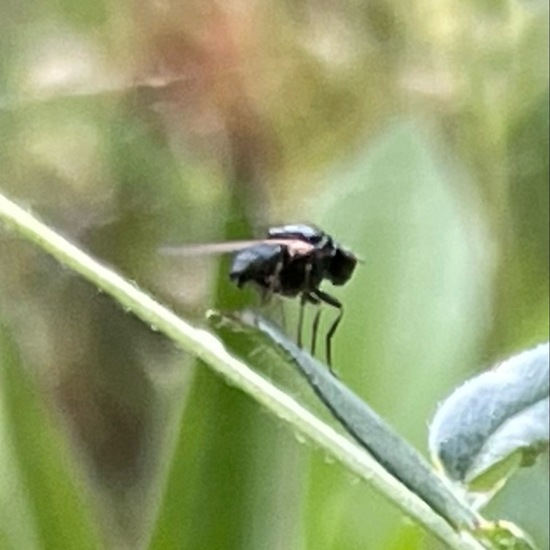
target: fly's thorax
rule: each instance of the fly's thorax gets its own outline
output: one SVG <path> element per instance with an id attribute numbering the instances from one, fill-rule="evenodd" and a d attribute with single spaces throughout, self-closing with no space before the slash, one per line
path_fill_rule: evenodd
<path id="1" fill-rule="evenodd" d="M 326 236 L 326 234 L 321 230 L 313 226 L 302 224 L 292 224 L 269 229 L 268 234 L 268 239 L 296 239 L 310 244 L 317 247 Z"/>
<path id="2" fill-rule="evenodd" d="M 306 256 L 300 256 L 290 257 L 288 262 L 284 266 L 279 275 L 280 288 L 279 292 L 286 296 L 294 296 L 306 292 L 306 293 L 318 288 L 323 278 L 324 269 L 321 260 L 317 254 L 313 253 Z"/>

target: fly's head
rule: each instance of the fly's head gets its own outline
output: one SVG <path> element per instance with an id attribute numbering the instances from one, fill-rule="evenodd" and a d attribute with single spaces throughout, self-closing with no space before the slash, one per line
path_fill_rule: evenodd
<path id="1" fill-rule="evenodd" d="M 326 278 L 330 280 L 332 284 L 339 286 L 345 284 L 351 277 L 354 271 L 358 261 L 356 256 L 350 251 L 343 248 L 339 245 L 335 245 L 328 265 L 326 269 Z"/>

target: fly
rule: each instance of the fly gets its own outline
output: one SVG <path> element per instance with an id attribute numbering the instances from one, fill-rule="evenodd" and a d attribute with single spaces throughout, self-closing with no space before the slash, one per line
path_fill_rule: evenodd
<path id="1" fill-rule="evenodd" d="M 230 280 L 240 288 L 251 283 L 260 290 L 264 301 L 268 301 L 273 295 L 300 298 L 297 341 L 298 346 L 302 347 L 302 342 L 305 304 L 309 303 L 314 305 L 327 304 L 339 312 L 325 336 L 325 352 L 328 365 L 332 367 L 332 339 L 342 319 L 343 313 L 343 304 L 334 297 L 319 288 L 324 279 L 337 286 L 343 285 L 351 278 L 358 261 L 357 257 L 320 229 L 308 225 L 298 224 L 270 228 L 265 239 L 188 246 L 162 249 L 165 253 L 190 254 L 213 253 L 234 253 L 229 274 Z M 321 309 L 318 309 L 313 321 L 312 330 L 311 353 L 315 353 Z"/>

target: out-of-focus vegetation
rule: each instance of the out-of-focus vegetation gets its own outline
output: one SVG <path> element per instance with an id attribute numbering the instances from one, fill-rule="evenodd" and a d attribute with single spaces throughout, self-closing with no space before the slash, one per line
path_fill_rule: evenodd
<path id="1" fill-rule="evenodd" d="M 208 2 L 2 2 L 0 14 L 0 189 L 91 252 L 199 324 L 207 307 L 235 308 L 255 301 L 254 294 L 237 292 L 226 280 L 227 259 L 163 258 L 157 251 L 162 244 L 249 238 L 274 222 L 309 221 L 324 227 L 365 259 L 348 285 L 334 292 L 347 308 L 335 342 L 335 364 L 342 378 L 424 453 L 428 422 L 438 403 L 461 379 L 511 353 L 548 337 L 548 5 L 542 1 L 488 2 Z M 43 253 L 2 229 L 0 233 L 0 506 L 1 549 L 75 548 L 212 550 L 218 549 L 414 550 L 438 546 L 421 531 L 405 522 L 397 511 L 238 392 Z M 488 516 L 515 520 L 544 547 L 548 546 L 548 478 L 542 466 L 520 472 L 486 512 Z M 287 329 L 292 331 L 295 307 L 285 303 Z M 290 374 L 284 377 L 290 393 L 297 391 Z"/>

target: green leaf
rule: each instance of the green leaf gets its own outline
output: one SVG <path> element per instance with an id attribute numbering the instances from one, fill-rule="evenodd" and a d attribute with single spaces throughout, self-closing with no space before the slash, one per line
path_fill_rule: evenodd
<path id="1" fill-rule="evenodd" d="M 261 317 L 245 312 L 238 316 L 239 321 L 251 327 L 255 327 L 283 352 L 287 359 L 306 379 L 313 390 L 344 428 L 361 446 L 367 450 L 386 471 L 396 478 L 451 524 L 462 529 L 472 529 L 477 521 L 476 515 L 455 497 L 436 475 L 416 450 L 401 437 L 373 410 L 331 372 L 328 368 L 295 344 L 274 325 Z"/>
<path id="2" fill-rule="evenodd" d="M 480 526 L 476 532 L 480 539 L 484 541 L 496 550 L 537 550 L 537 547 L 530 537 L 513 523 L 505 521 L 500 521 L 496 522 L 489 522 Z"/>
<path id="3" fill-rule="evenodd" d="M 531 465 L 541 451 L 547 448 L 549 439 L 549 344 L 542 344 L 509 359 L 497 367 L 470 380 L 460 387 L 441 405 L 432 422 L 430 432 L 430 448 L 434 461 L 440 464 L 445 474 L 452 480 L 465 485 L 469 491 L 486 493 L 486 498 L 492 496 L 518 467 Z"/>
<path id="4" fill-rule="evenodd" d="M 484 219 L 475 213 L 475 196 L 457 190 L 471 187 L 467 171 L 421 119 L 396 118 L 395 122 L 362 148 L 352 163 L 348 161 L 331 176 L 326 189 L 314 203 L 315 221 L 344 245 L 349 247 L 364 260 L 346 286 L 334 289 L 334 294 L 344 305 L 344 315 L 333 343 L 334 368 L 350 386 L 419 450 L 426 448 L 427 432 L 426 419 L 433 414 L 434 404 L 445 390 L 456 382 L 465 366 L 474 361 L 486 326 L 490 292 L 492 252 Z M 311 514 L 311 539 L 316 548 L 332 549 L 318 528 L 317 517 L 331 513 L 331 501 L 324 496 L 335 489 L 342 493 L 337 536 L 344 546 L 355 547 L 361 543 L 353 535 L 364 531 L 365 518 L 377 518 L 368 522 L 369 540 L 373 548 L 386 548 L 392 544 L 401 522 L 400 516 L 367 493 L 361 494 L 353 487 L 343 488 L 337 476 L 320 464 L 311 486 L 316 498 Z M 331 311 L 322 315 L 321 330 L 326 330 L 332 318 Z"/>
<path id="5" fill-rule="evenodd" d="M 217 372 L 225 377 L 232 385 L 248 394 L 271 411 L 275 417 L 287 422 L 294 431 L 304 435 L 346 466 L 346 470 L 374 483 L 375 478 L 379 483 L 380 491 L 385 491 L 395 503 L 399 500 L 401 508 L 409 510 L 414 517 L 423 517 L 422 524 L 435 536 L 456 550 L 477 550 L 482 547 L 474 540 L 467 540 L 446 521 L 410 491 L 403 492 L 403 485 L 390 475 L 361 448 L 320 420 L 291 397 L 255 372 L 246 364 L 231 355 L 221 341 L 207 331 L 194 327 L 142 291 L 135 285 L 101 264 L 5 197 L 0 194 L 0 217 L 9 227 L 41 248 L 107 293 L 123 307 L 132 312 L 139 318 L 209 365 Z M 200 494 L 200 477 L 197 477 L 198 487 Z M 232 505 L 233 501 L 227 501 L 227 506 Z M 205 514 L 209 509 L 206 502 Z M 182 541 L 175 539 L 178 544 Z"/>
<path id="6" fill-rule="evenodd" d="M 40 396 L 24 371 L 15 345 L 7 331 L 0 327 L 0 400 L 3 411 L 1 420 L 6 439 L 6 446 L 0 456 L 2 476 L 11 480 L 17 489 L 12 495 L 13 488 L 6 484 L 0 487 L 0 502 L 3 502 L 0 527 L 8 544 L 1 548 L 68 550 L 76 548 L 83 550 L 100 548 L 96 532 L 92 527 L 82 488 L 76 480 L 71 454 L 59 430 L 52 421 L 52 412 L 44 409 Z"/>

